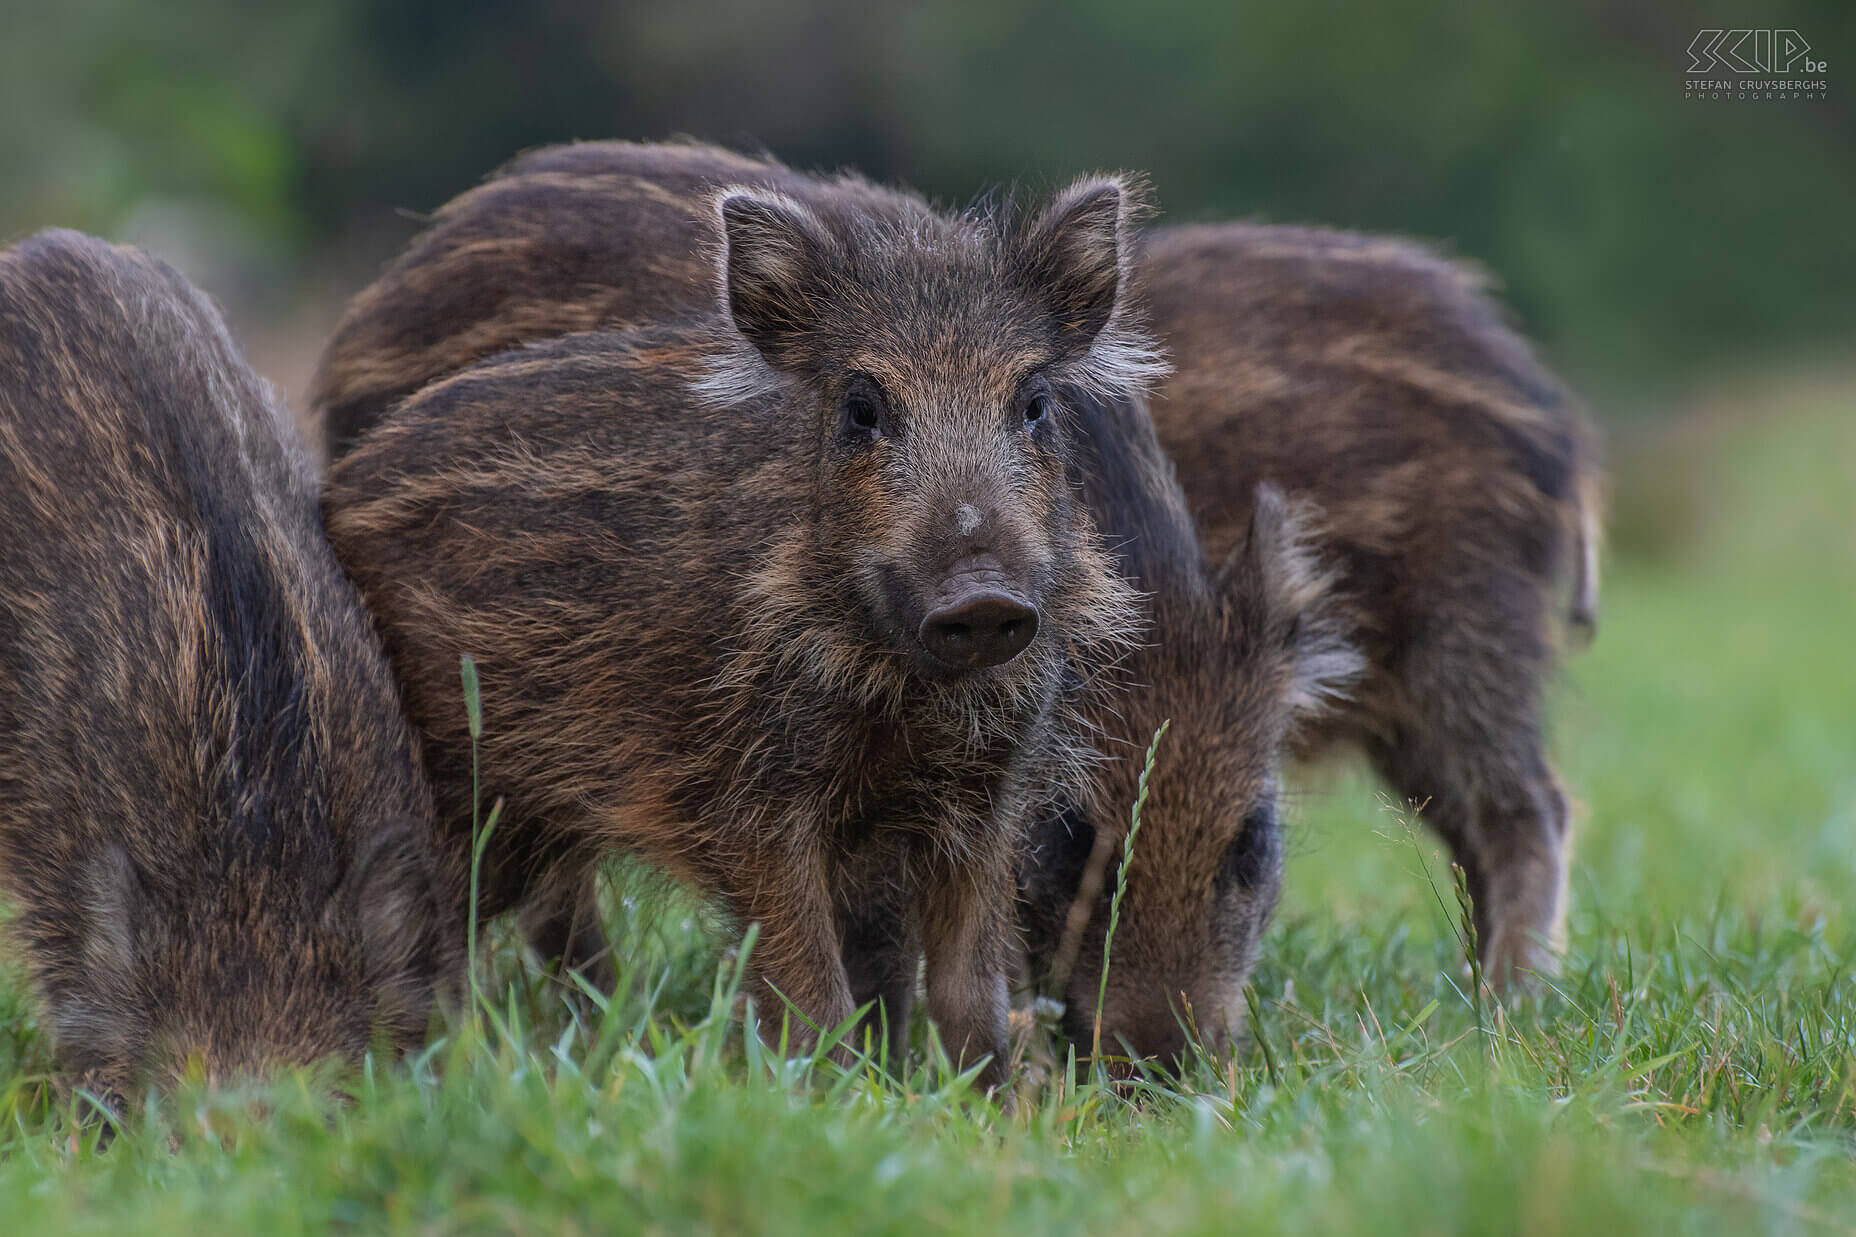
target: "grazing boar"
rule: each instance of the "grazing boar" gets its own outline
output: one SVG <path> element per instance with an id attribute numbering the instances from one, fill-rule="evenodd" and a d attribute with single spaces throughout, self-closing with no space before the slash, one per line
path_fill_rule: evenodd
<path id="1" fill-rule="evenodd" d="M 455 675 L 459 654 L 474 654 L 483 680 L 483 791 L 507 802 L 486 862 L 485 913 L 560 896 L 602 852 L 632 850 L 714 896 L 761 931 L 753 958 L 764 1009 L 790 1002 L 801 1039 L 846 1020 L 858 1002 L 926 958 L 928 1010 L 958 1060 L 992 1053 L 989 1082 L 1002 1070 L 1014 860 L 1028 813 L 1079 785 L 1092 753 L 1077 699 L 1137 633 L 1132 599 L 1071 487 L 1067 390 L 1133 398 L 1157 366 L 1123 286 L 1133 197 L 1116 179 L 1071 187 L 1032 217 L 941 214 L 906 196 L 802 200 L 763 188 L 730 188 L 708 197 L 712 292 L 674 324 L 563 337 L 472 366 L 401 403 L 336 466 L 324 494 L 330 537 L 382 628 L 428 758 L 445 821 L 471 820 L 471 751 Z M 847 967 L 843 952 L 875 932 L 906 965 Z"/>
<path id="2" fill-rule="evenodd" d="M 1336 601 L 1368 668 L 1344 706 L 1301 738 L 1304 756 L 1344 742 L 1362 748 L 1381 777 L 1443 837 L 1467 876 L 1483 972 L 1498 985 L 1551 969 L 1561 942 L 1569 833 L 1568 802 L 1543 751 L 1543 691 L 1555 659 L 1554 609 L 1562 579 L 1572 577 L 1571 626 L 1589 631 L 1595 619 L 1598 486 L 1590 435 L 1577 408 L 1504 321 L 1475 274 L 1405 242 L 1301 228 L 1233 224 L 1159 229 L 1148 238 L 1141 269 L 1158 332 L 1178 362 L 1151 410 L 1213 557 L 1228 553 L 1250 526 L 1257 483 L 1268 480 L 1319 511 L 1318 547 L 1337 570 Z"/>
<path id="3" fill-rule="evenodd" d="M 457 963 L 446 870 L 435 853 L 435 812 L 388 668 L 363 608 L 322 536 L 314 471 L 285 411 L 244 360 L 214 308 L 162 262 L 70 232 L 48 232 L 0 253 L 0 888 L 18 916 L 10 928 L 44 1008 L 61 1065 L 76 1085 L 117 1102 L 197 1068 L 216 1081 L 334 1056 L 356 1059 L 375 1041 L 406 1048 L 423 1037 L 436 990 Z"/>
<path id="4" fill-rule="evenodd" d="M 1143 593 L 1151 638 L 1128 659 L 1125 690 L 1097 700 L 1097 721 L 1117 758 L 1099 764 L 1085 795 L 1038 819 L 1020 861 L 1019 915 L 1034 976 L 1062 998 L 1064 1036 L 1084 1055 L 1099 1041 L 1110 1054 L 1172 1062 L 1194 1041 L 1214 1052 L 1226 1051 L 1245 1024 L 1244 990 L 1281 890 L 1280 762 L 1295 734 L 1318 721 L 1359 672 L 1359 660 L 1329 611 L 1328 576 L 1306 542 L 1304 520 L 1272 485 L 1260 486 L 1246 533 L 1216 565 L 1208 561 L 1146 411 L 1137 402 L 1078 399 L 1083 442 L 1076 475 L 1092 514 L 1117 549 L 1117 568 Z M 1158 747 L 1104 987 L 1102 970 L 1109 912 L 1146 747 L 1163 721 L 1170 724 Z"/>
<path id="5" fill-rule="evenodd" d="M 1101 880 L 1125 833 L 1142 751 L 1158 723 L 1170 717 L 1111 974 L 1104 1043 L 1148 1057 L 1176 1053 L 1188 1016 L 1204 1040 L 1222 1044 L 1242 1025 L 1242 992 L 1280 883 L 1277 754 L 1286 733 L 1307 721 L 1356 668 L 1323 613 L 1322 573 L 1303 546 L 1298 520 L 1283 503 L 1266 503 L 1244 552 L 1208 567 L 1177 484 L 1140 405 L 1066 389 L 1059 399 L 1081 453 L 1070 477 L 1117 556 L 1118 571 L 1149 596 L 1142 604 L 1149 636 L 1129 657 L 1123 677 L 1131 690 L 1093 697 L 1092 720 L 1111 756 L 1079 793 L 1037 815 L 1021 861 L 1019 908 L 1035 971 L 1065 995 L 1065 1030 L 1085 1052 L 1092 1040 L 1106 913 L 1080 918 L 1065 937 L 1085 868 L 1093 868 L 1088 908 L 1107 903 Z M 406 393 L 478 360 L 484 352 L 598 324 L 646 323 L 687 314 L 712 302 L 713 225 L 701 210 L 707 186 L 740 179 L 819 205 L 841 202 L 892 212 L 908 209 L 906 197 L 849 176 L 813 176 L 706 146 L 599 142 L 534 151 L 440 211 L 435 223 L 350 307 L 320 363 L 315 390 L 337 456 Z M 916 973 L 889 909 L 868 901 L 845 929 L 845 957 L 859 1001 L 882 996 L 897 1052 Z M 540 949 L 583 958 L 592 948 L 589 927 L 558 914 L 539 933 Z"/>

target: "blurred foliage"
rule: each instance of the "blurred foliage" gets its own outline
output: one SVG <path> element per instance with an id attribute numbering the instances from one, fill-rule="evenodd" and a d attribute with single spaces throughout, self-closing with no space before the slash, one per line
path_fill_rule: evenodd
<path id="1" fill-rule="evenodd" d="M 692 0 L 665 6 L 558 0 L 512 5 L 485 0 L 284 0 L 260 7 L 228 0 L 0 0 L 0 233 L 60 223 L 156 244 L 210 283 L 283 289 L 326 258 L 376 263 L 414 228 L 402 212 L 432 209 L 523 147 L 575 138 L 688 134 L 771 151 L 800 166 L 852 165 L 957 202 L 998 181 L 1042 185 L 1092 167 L 1143 168 L 1170 218 L 1247 216 L 1398 232 L 1435 240 L 1497 272 L 1521 320 L 1580 383 L 1621 397 L 1677 390 L 1714 367 L 1835 344 L 1856 329 L 1856 79 L 1856 7 L 1843 0 L 1769 0 L 1702 15 L 1675 0 L 1517 5 L 1211 0 L 962 0 L 931 7 L 886 0 Z M 1686 47 L 1704 23 L 1797 28 L 1828 65 L 1829 99 L 1757 102 L 1685 100 Z"/>

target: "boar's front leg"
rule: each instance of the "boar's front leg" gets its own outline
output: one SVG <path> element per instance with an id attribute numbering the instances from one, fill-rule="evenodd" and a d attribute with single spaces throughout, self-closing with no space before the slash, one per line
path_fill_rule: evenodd
<path id="1" fill-rule="evenodd" d="M 940 860 L 921 893 L 919 909 L 926 960 L 928 1009 L 950 1054 L 962 1069 L 989 1053 L 991 1058 L 978 1079 L 990 1091 L 1005 1082 L 1009 1007 L 1006 974 L 1009 915 L 1015 899 L 1010 860 L 973 867 L 954 867 Z"/>
<path id="2" fill-rule="evenodd" d="M 887 1052 L 886 1067 L 899 1078 L 904 1074 L 910 1041 L 910 1022 L 921 955 L 920 933 L 914 911 L 903 891 L 886 882 L 855 889 L 841 912 L 842 952 L 854 1002 L 859 1007 L 869 1006 L 856 1032 L 860 1048 L 867 1044 Z"/>
<path id="3" fill-rule="evenodd" d="M 836 917 L 822 857 L 797 848 L 758 850 L 721 884 L 725 898 L 743 926 L 759 924 L 759 935 L 751 959 L 764 1037 L 777 1043 L 782 1023 L 790 1021 L 791 1044 L 808 1051 L 822 1033 L 830 1031 L 849 1018 L 855 1008 L 841 954 Z M 856 1056 L 842 1043 L 831 1054 L 840 1064 L 853 1065 Z"/>

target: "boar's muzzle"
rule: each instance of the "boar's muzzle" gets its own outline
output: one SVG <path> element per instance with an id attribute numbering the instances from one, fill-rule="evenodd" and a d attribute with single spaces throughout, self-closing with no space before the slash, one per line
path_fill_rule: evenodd
<path id="1" fill-rule="evenodd" d="M 1001 665 L 1012 660 L 1030 644 L 1039 629 L 1039 612 L 989 555 L 959 564 L 945 580 L 917 632 L 924 647 L 940 662 L 954 669 L 971 670 Z"/>

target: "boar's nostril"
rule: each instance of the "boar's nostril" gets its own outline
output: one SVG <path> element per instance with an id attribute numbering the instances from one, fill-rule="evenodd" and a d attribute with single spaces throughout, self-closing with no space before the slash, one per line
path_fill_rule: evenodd
<path id="1" fill-rule="evenodd" d="M 1002 664 L 1017 656 L 1032 640 L 1038 628 L 1038 611 L 1020 600 L 1000 592 L 989 591 L 961 597 L 930 612 L 923 621 L 919 632 L 922 643 L 939 661 L 961 669 L 974 669 Z"/>

